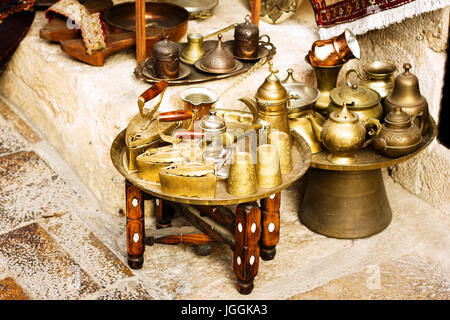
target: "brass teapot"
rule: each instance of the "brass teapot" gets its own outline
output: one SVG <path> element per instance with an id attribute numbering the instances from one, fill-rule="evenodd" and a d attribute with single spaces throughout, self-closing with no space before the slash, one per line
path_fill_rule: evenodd
<path id="1" fill-rule="evenodd" d="M 422 140 L 421 131 L 422 128 L 418 128 L 414 123 L 414 119 L 419 116 L 410 117 L 406 112 L 402 111 L 402 108 L 396 107 L 395 109 L 388 113 L 379 135 L 375 136 L 373 141 L 373 145 L 376 150 L 383 155 L 390 158 L 397 158 L 408 154 L 416 150 L 419 146 Z"/>
<path id="2" fill-rule="evenodd" d="M 364 122 L 361 122 L 357 113 L 348 110 L 348 104 L 345 102 L 341 110 L 337 110 L 332 112 L 329 117 L 321 127 L 313 115 L 313 110 L 308 113 L 307 118 L 311 123 L 313 131 L 316 137 L 330 153 L 327 158 L 331 162 L 336 164 L 347 165 L 354 163 L 356 160 L 356 151 L 360 150 L 372 142 L 374 133 L 372 128 L 368 130 L 369 125 L 375 125 L 377 129 L 375 134 L 379 134 L 381 130 L 381 124 L 377 119 L 369 118 Z M 367 135 L 371 138 L 366 139 Z"/>

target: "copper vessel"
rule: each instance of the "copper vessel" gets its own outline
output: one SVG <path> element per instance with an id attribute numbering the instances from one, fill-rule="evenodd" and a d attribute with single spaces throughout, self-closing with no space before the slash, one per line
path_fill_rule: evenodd
<path id="1" fill-rule="evenodd" d="M 328 113 L 331 113 L 336 110 L 340 110 L 345 102 L 355 102 L 351 105 L 347 105 L 348 109 L 358 115 L 361 121 L 365 121 L 370 118 L 374 118 L 382 121 L 383 113 L 383 108 L 381 104 L 381 98 L 377 91 L 364 87 L 353 84 L 349 81 L 349 74 L 357 71 L 353 70 L 349 70 L 346 74 L 346 86 L 335 88 L 330 91 L 330 103 L 328 107 Z"/>
<path id="2" fill-rule="evenodd" d="M 173 79 L 178 77 L 179 73 L 179 52 L 178 45 L 174 42 L 168 39 L 168 35 L 169 34 L 165 33 L 162 40 L 156 43 L 153 48 L 152 54 L 152 58 L 147 61 L 152 63 L 152 66 L 146 66 L 149 68 L 153 67 L 153 70 L 156 78 L 163 79 Z"/>
<path id="3" fill-rule="evenodd" d="M 223 35 L 219 34 L 217 44 L 214 49 L 206 53 L 204 57 L 200 60 L 195 63 L 195 66 L 201 70 L 206 72 L 220 74 L 227 73 L 231 72 L 235 70 L 238 62 L 230 52 L 226 50 L 222 42 L 222 36 Z"/>
<path id="4" fill-rule="evenodd" d="M 234 56 L 238 57 L 249 58 L 253 58 L 257 56 L 258 47 L 259 43 L 259 27 L 251 23 L 251 16 L 247 15 L 244 23 L 241 23 L 236 26 L 234 34 L 234 41 L 233 52 Z"/>
<path id="5" fill-rule="evenodd" d="M 384 103 L 384 110 L 386 114 L 388 113 L 397 107 L 401 107 L 403 111 L 412 116 L 421 116 L 421 120 L 419 117 L 415 117 L 414 122 L 417 126 L 422 128 L 422 136 L 429 128 L 429 116 L 428 103 L 425 97 L 421 95 L 420 91 L 418 78 L 414 74 L 410 73 L 411 65 L 412 64 L 406 63 L 402 66 L 404 67 L 404 72 L 398 75 L 395 80 L 393 93 L 387 97 Z M 420 120 L 424 121 L 422 126 Z"/>
<path id="6" fill-rule="evenodd" d="M 193 86 L 181 92 L 179 97 L 182 101 L 184 110 L 191 111 L 194 115 L 194 120 L 196 121 L 201 119 L 205 116 L 209 114 L 210 109 L 213 108 L 219 97 L 217 93 L 213 90 L 205 87 L 199 86 Z"/>
<path id="7" fill-rule="evenodd" d="M 364 123 L 360 121 L 358 114 L 350 111 L 347 106 L 345 102 L 341 110 L 337 110 L 332 112 L 329 117 L 321 127 L 312 115 L 314 113 L 310 111 L 306 118 L 311 121 L 313 131 L 316 137 L 324 146 L 329 151 L 328 160 L 333 163 L 346 165 L 356 162 L 356 151 L 365 147 L 372 141 L 372 137 L 366 141 L 368 125 L 375 125 L 377 128 L 377 134 L 381 131 L 381 126 L 378 120 L 369 118 Z"/>
<path id="8" fill-rule="evenodd" d="M 316 40 L 312 45 L 311 49 L 308 54 L 311 65 L 320 67 L 341 65 L 354 58 L 359 59 L 360 57 L 360 49 L 359 44 L 354 34 L 347 28 L 343 33 L 330 39 L 324 40 Z"/>
<path id="9" fill-rule="evenodd" d="M 373 145 L 376 150 L 383 155 L 390 158 L 397 158 L 408 154 L 416 150 L 419 146 L 422 140 L 421 129 L 416 126 L 413 121 L 416 116 L 413 118 L 406 113 L 400 108 L 396 107 L 393 111 L 389 112 L 386 117 L 380 133 L 374 137 Z"/>

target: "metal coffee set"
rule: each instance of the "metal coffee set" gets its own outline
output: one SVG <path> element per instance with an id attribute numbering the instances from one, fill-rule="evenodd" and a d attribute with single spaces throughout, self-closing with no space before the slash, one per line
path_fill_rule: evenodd
<path id="1" fill-rule="evenodd" d="M 345 86 L 336 87 L 340 70 L 347 61 L 360 57 L 360 48 L 356 38 L 349 29 L 332 39 L 315 41 L 304 60 L 313 68 L 317 82 L 317 87 L 298 82 L 294 77 L 292 69 L 287 69 L 287 78 L 280 80 L 270 58 L 269 73 L 252 98 L 244 97 L 239 99 L 250 111 L 243 111 L 214 108 L 220 97 L 213 89 L 192 85 L 179 94 L 180 110 L 157 113 L 171 79 L 178 79 L 185 66 L 194 67 L 206 73 L 226 73 L 234 70 L 242 59 L 259 60 L 241 81 L 266 62 L 267 56 L 259 57 L 261 39 L 258 28 L 247 21 L 224 28 L 235 31 L 235 37 L 229 48 L 221 39 L 222 30 L 217 31 L 218 41 L 210 50 L 203 50 L 203 35 L 190 34 L 183 50 L 165 37 L 156 44 L 151 57 L 146 61 L 160 78 L 136 100 L 139 111 L 125 130 L 116 137 L 111 148 L 113 166 L 126 178 L 127 228 L 128 263 L 134 268 L 142 267 L 145 244 L 162 243 L 170 244 L 185 243 L 206 249 L 212 242 L 225 242 L 233 251 L 233 264 L 239 293 L 248 294 L 253 290 L 253 280 L 257 273 L 259 257 L 265 260 L 273 259 L 279 238 L 280 192 L 305 175 L 305 187 L 300 195 L 299 216 L 301 223 L 313 231 L 330 237 L 350 239 L 366 237 L 382 231 L 389 225 L 392 215 L 381 172 L 382 168 L 397 164 L 415 155 L 429 145 L 437 133 L 436 124 L 429 114 L 427 101 L 420 93 L 418 78 L 410 72 L 411 64 L 404 63 L 404 72 L 394 76 L 397 67 L 387 62 L 375 61 L 362 67 L 363 72 L 351 69 L 345 75 Z M 146 237 L 144 233 L 143 199 L 155 199 L 155 213 L 158 227 L 162 229 Z M 173 215 L 170 210 L 176 210 L 193 225 L 189 230 L 169 226 Z"/>

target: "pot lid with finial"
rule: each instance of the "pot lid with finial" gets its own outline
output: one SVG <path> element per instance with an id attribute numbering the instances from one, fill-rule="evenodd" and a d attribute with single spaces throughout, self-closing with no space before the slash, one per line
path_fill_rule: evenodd
<path id="1" fill-rule="evenodd" d="M 178 57 L 179 55 L 179 48 L 177 44 L 169 39 L 169 35 L 166 31 L 162 37 L 163 39 L 157 42 L 153 47 L 153 49 L 152 54 L 155 59 L 162 60 L 171 60 Z"/>
<path id="2" fill-rule="evenodd" d="M 352 100 L 352 103 L 348 103 L 344 102 L 343 105 L 342 109 L 334 111 L 329 115 L 329 118 L 334 121 L 340 123 L 351 123 L 359 121 L 359 117 L 358 114 L 349 110 L 348 107 L 353 107 L 355 103 Z"/>
<path id="3" fill-rule="evenodd" d="M 289 97 L 289 94 L 276 75 L 279 72 L 273 68 L 273 62 L 269 60 L 269 67 L 270 75 L 266 78 L 264 82 L 258 89 L 255 96 L 256 100 L 260 103 L 265 104 L 277 104 L 286 103 Z"/>
<path id="4" fill-rule="evenodd" d="M 386 115 L 385 119 L 385 123 L 388 127 L 393 128 L 406 128 L 410 126 L 411 124 L 411 116 L 405 112 L 400 107 L 396 107 Z"/>
<path id="5" fill-rule="evenodd" d="M 226 130 L 226 126 L 225 122 L 223 118 L 217 115 L 217 111 L 213 108 L 209 110 L 209 114 L 204 116 L 201 120 L 200 123 L 200 128 L 204 131 L 210 133 L 220 132 L 224 132 Z"/>
<path id="6" fill-rule="evenodd" d="M 222 34 L 219 34 L 217 44 L 214 49 L 206 53 L 204 57 L 199 61 L 201 69 L 208 72 L 217 73 L 226 73 L 230 72 L 234 70 L 236 66 L 236 62 L 234 57 L 224 46 L 222 42 Z"/>
<path id="7" fill-rule="evenodd" d="M 411 67 L 412 67 L 410 63 L 403 64 L 404 72 L 400 74 L 395 78 L 394 87 L 392 94 L 385 99 L 390 104 L 397 106 L 404 107 L 412 107 L 426 103 L 426 99 L 421 95 L 420 90 L 418 78 L 410 72 Z"/>
<path id="8" fill-rule="evenodd" d="M 241 23 L 236 26 L 234 34 L 234 39 L 237 40 L 242 40 L 244 41 L 252 39 L 258 39 L 259 37 L 259 27 L 251 23 L 251 17 L 250 15 L 246 15 L 244 23 Z"/>

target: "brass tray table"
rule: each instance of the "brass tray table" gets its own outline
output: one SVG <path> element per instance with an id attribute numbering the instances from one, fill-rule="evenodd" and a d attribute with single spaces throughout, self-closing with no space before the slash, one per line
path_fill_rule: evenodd
<path id="1" fill-rule="evenodd" d="M 327 150 L 312 155 L 311 167 L 306 177 L 306 185 L 299 213 L 301 222 L 312 231 L 330 237 L 348 239 L 367 237 L 382 231 L 391 223 L 392 213 L 383 181 L 381 169 L 387 167 L 395 165 L 411 158 L 423 150 L 433 141 L 437 134 L 437 126 L 434 120 L 430 117 L 430 128 L 423 138 L 418 150 L 405 156 L 393 159 L 382 156 L 370 146 L 357 152 L 357 162 L 350 165 L 336 165 L 327 160 Z"/>
<path id="2" fill-rule="evenodd" d="M 184 64 L 184 63 L 180 61 L 180 71 L 182 66 L 188 68 L 190 74 L 186 77 L 181 79 L 164 79 L 170 85 L 184 85 L 222 79 L 238 75 L 247 71 L 257 63 L 260 59 L 255 60 L 239 60 L 243 68 L 224 74 L 216 74 L 204 72 L 198 69 L 193 65 Z M 134 74 L 136 78 L 145 82 L 153 84 L 163 80 L 146 76 L 143 71 L 147 60 L 140 63 L 134 70 Z M 268 53 L 266 61 L 269 61 L 276 53 L 276 48 L 272 43 L 268 42 L 266 45 L 270 48 L 267 48 Z M 213 49 L 218 42 L 215 40 L 207 40 L 203 42 L 204 49 L 206 52 Z M 188 43 L 179 43 L 180 54 L 187 44 Z M 229 40 L 223 44 L 230 47 L 233 40 Z"/>
<path id="3" fill-rule="evenodd" d="M 239 197 L 230 195 L 226 191 L 226 182 L 218 180 L 216 187 L 216 194 L 214 198 L 199 198 L 168 195 L 162 192 L 160 185 L 139 179 L 137 173 L 129 173 L 124 165 L 125 141 L 125 129 L 115 139 L 110 150 L 111 158 L 114 166 L 125 179 L 126 203 L 126 230 L 128 261 L 130 267 L 136 269 L 141 268 L 144 260 L 143 256 L 145 245 L 151 245 L 155 243 L 174 244 L 183 243 L 196 246 L 201 255 L 209 255 L 210 245 L 215 242 L 223 242 L 230 246 L 234 253 L 233 260 L 234 271 L 237 277 L 237 289 L 242 294 L 250 294 L 253 289 L 253 281 L 258 272 L 260 256 L 263 260 L 273 260 L 276 251 L 275 247 L 279 240 L 280 222 L 280 208 L 281 192 L 303 176 L 310 166 L 311 158 L 311 152 L 305 140 L 297 133 L 292 130 L 293 144 L 292 152 L 294 168 L 290 173 L 282 176 L 282 184 L 275 188 L 265 189 L 258 189 L 255 194 Z M 154 200 L 157 230 L 150 235 L 144 235 L 144 200 Z M 171 227 L 171 221 L 175 212 L 181 215 L 193 225 L 179 228 Z M 235 212 L 230 210 L 226 205 L 237 205 Z"/>

